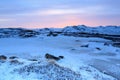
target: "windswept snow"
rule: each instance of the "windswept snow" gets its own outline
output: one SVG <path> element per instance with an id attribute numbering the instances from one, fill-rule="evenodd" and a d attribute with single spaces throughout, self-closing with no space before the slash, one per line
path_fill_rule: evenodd
<path id="1" fill-rule="evenodd" d="M 17 56 L 18 58 L 17 60 L 23 63 L 24 64 L 18 65 L 12 65 L 9 63 L 10 59 L 6 59 L 8 60 L 4 63 L 0 63 L 0 80 L 52 80 L 50 79 L 54 80 L 58 79 L 59 80 L 119 80 L 120 78 L 119 76 L 120 72 L 118 71 L 120 68 L 120 60 L 119 62 L 120 54 L 120 49 L 111 45 L 104 45 L 105 42 L 110 42 L 112 41 L 100 38 L 92 38 L 70 37 L 63 36 L 51 37 L 39 36 L 35 38 L 23 38 L 25 39 L 19 38 L 1 38 L 0 41 L 0 55 L 4 55 L 8 57 L 13 56 Z M 61 61 L 56 61 L 51 64 L 52 63 L 47 62 L 47 61 L 44 57 L 46 53 L 49 53 L 56 56 L 64 56 L 64 59 L 59 60 Z M 28 61 L 31 59 L 37 59 L 37 61 Z M 44 73 L 45 72 L 49 74 L 45 74 L 39 73 L 39 71 Z M 89 45 L 86 47 L 81 47 L 85 45 Z M 38 73 L 36 73 L 34 72 L 38 71 Z M 48 67 L 49 68 L 44 68 L 44 67 Z M 117 62 L 115 61 L 116 59 L 117 61 Z M 42 67 L 43 69 L 40 68 Z M 56 79 L 54 78 L 57 77 Z M 50 77 L 51 75 L 51 79 Z"/>

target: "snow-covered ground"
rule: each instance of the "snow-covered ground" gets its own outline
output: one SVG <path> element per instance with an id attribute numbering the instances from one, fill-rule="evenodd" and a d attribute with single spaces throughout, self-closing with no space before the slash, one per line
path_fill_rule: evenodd
<path id="1" fill-rule="evenodd" d="M 9 59 L 4 63 L 0 63 L 0 80 L 120 80 L 120 48 L 114 47 L 111 45 L 104 45 L 105 42 L 110 42 L 112 41 L 100 38 L 91 38 L 75 37 L 59 36 L 55 37 L 37 36 L 39 37 L 29 38 L 1 38 L 0 41 L 0 55 L 4 55 L 8 57 L 13 56 L 18 56 L 17 60 L 23 64 L 18 65 L 16 64 L 11 64 L 9 63 L 10 59 Z M 57 56 L 64 56 L 64 58 L 58 61 L 50 62 L 47 61 L 44 56 L 47 53 Z M 30 59 L 35 59 L 38 61 L 30 61 Z"/>

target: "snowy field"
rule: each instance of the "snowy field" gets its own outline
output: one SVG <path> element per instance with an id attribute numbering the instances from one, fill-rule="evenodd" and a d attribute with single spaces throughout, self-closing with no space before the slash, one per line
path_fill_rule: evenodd
<path id="1" fill-rule="evenodd" d="M 52 37 L 38 36 L 40 37 L 32 38 L 1 38 L 0 41 L 0 55 L 4 55 L 8 57 L 13 56 L 17 56 L 16 61 L 17 60 L 22 64 L 10 64 L 10 59 L 8 58 L 4 63 L 0 62 L 0 80 L 120 80 L 120 48 L 114 47 L 111 45 L 104 45 L 105 42 L 112 42 L 109 40 L 104 39 L 100 38 L 97 38 L 69 37 L 62 36 Z M 49 62 L 49 61 L 45 59 L 44 55 L 47 53 L 57 56 L 64 56 L 64 58 L 58 61 Z M 33 61 L 34 58 L 37 61 Z"/>

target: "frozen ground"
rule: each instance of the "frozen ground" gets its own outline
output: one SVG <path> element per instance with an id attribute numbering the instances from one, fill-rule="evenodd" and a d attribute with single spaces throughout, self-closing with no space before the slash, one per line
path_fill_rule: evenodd
<path id="1" fill-rule="evenodd" d="M 117 48 L 110 45 L 104 45 L 105 42 L 109 42 L 111 41 L 99 38 L 81 38 L 60 36 L 56 37 L 50 37 L 40 36 L 36 38 L 27 38 L 23 39 L 19 38 L 1 38 L 0 41 L 0 55 L 5 55 L 8 57 L 13 56 L 17 56 L 18 58 L 17 60 L 23 63 L 24 64 L 11 64 L 9 63 L 10 59 L 9 59 L 4 63 L 0 63 L 0 80 L 52 80 L 101 80 L 120 80 L 120 48 Z M 44 57 L 45 53 L 49 53 L 56 56 L 64 56 L 64 59 L 61 60 L 57 62 L 52 62 L 52 64 L 48 62 L 47 61 Z M 38 61 L 30 61 L 30 59 L 35 59 Z M 87 47 L 85 46 L 88 45 Z"/>

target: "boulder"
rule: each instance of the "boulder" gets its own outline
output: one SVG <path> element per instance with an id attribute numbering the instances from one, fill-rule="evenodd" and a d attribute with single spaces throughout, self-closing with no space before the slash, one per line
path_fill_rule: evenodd
<path id="1" fill-rule="evenodd" d="M 23 62 L 19 62 L 18 60 L 12 60 L 11 59 L 10 64 L 23 64 Z"/>
<path id="2" fill-rule="evenodd" d="M 81 47 L 89 47 L 89 44 L 85 44 L 87 45 L 81 45 Z"/>
<path id="3" fill-rule="evenodd" d="M 102 50 L 100 48 L 96 47 L 97 50 Z"/>
<path id="4" fill-rule="evenodd" d="M 0 60 L 6 60 L 8 58 L 6 56 L 2 55 L 0 55 Z"/>
<path id="5" fill-rule="evenodd" d="M 39 61 L 36 59 L 27 59 L 30 61 Z"/>
<path id="6" fill-rule="evenodd" d="M 59 56 L 59 58 L 63 59 L 65 57 L 63 56 Z"/>
<path id="7" fill-rule="evenodd" d="M 52 60 L 56 60 L 57 61 L 64 58 L 63 56 L 56 57 L 56 56 L 46 53 L 45 56 L 46 59 Z"/>
<path id="8" fill-rule="evenodd" d="M 19 58 L 15 56 L 11 56 L 11 57 L 8 58 L 10 59 L 14 59 Z"/>

